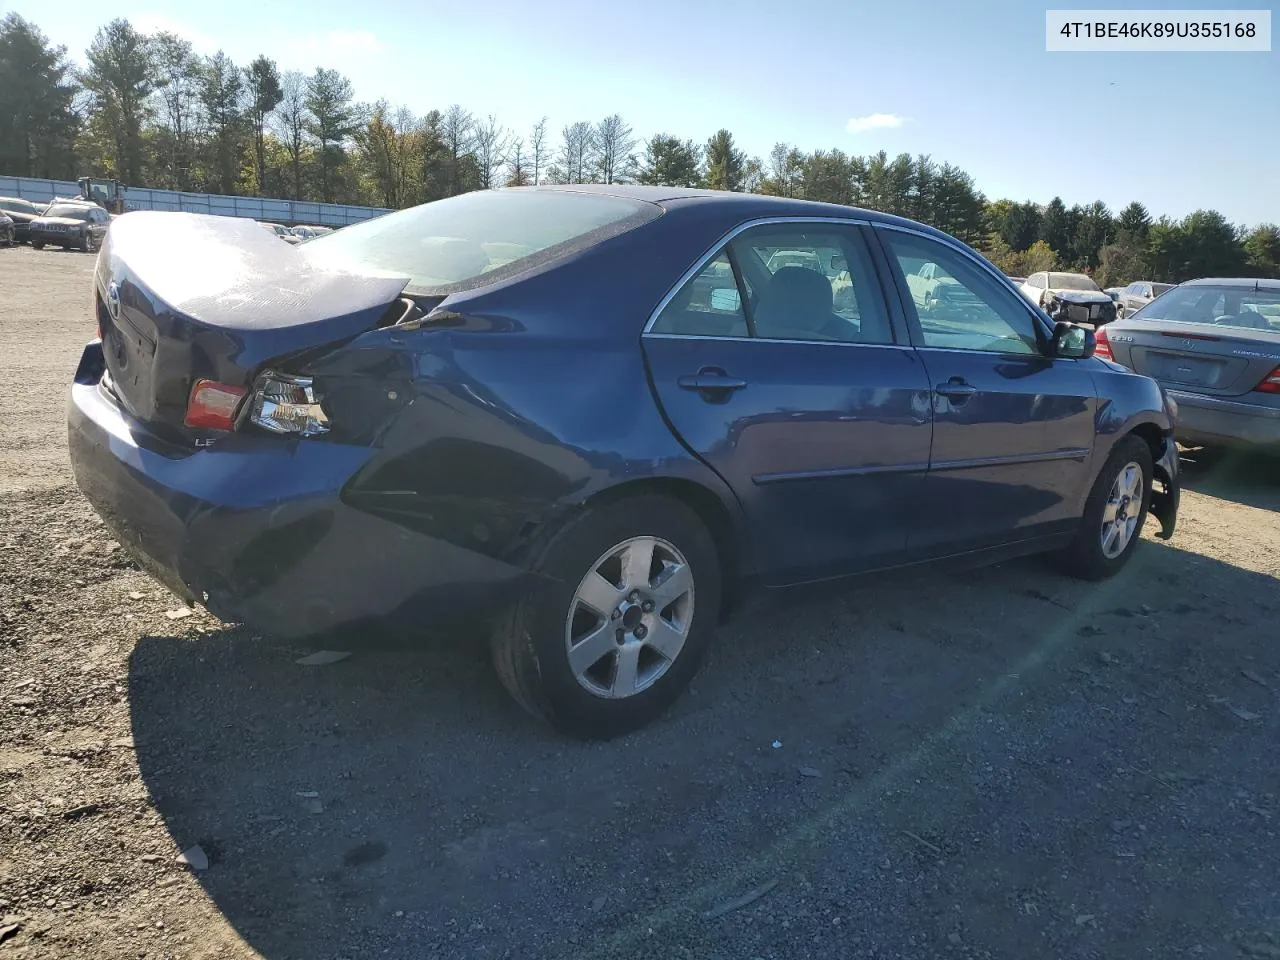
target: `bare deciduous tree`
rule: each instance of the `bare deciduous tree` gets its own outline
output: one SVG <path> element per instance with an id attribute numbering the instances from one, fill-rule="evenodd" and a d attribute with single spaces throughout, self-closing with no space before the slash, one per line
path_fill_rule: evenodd
<path id="1" fill-rule="evenodd" d="M 508 132 L 498 121 L 495 115 L 490 114 L 487 120 L 474 124 L 475 159 L 480 189 L 490 189 L 494 184 L 495 174 L 504 161 L 508 140 Z"/>
<path id="2" fill-rule="evenodd" d="M 533 128 L 530 140 L 532 171 L 532 184 L 536 185 L 541 182 L 540 178 L 546 158 L 547 117 L 544 116 Z"/>
<path id="3" fill-rule="evenodd" d="M 455 195 L 465 189 L 462 182 L 464 170 L 463 160 L 472 152 L 474 141 L 474 132 L 475 122 L 471 113 L 457 104 L 452 104 L 442 116 L 440 124 L 440 135 L 448 155 L 448 164 L 446 172 L 445 196 Z"/>
<path id="4" fill-rule="evenodd" d="M 566 126 L 562 132 L 562 143 L 560 151 L 560 163 L 561 175 L 566 183 L 578 183 L 587 182 L 588 169 L 594 148 L 594 130 L 590 122 L 580 121 Z"/>
<path id="5" fill-rule="evenodd" d="M 517 187 L 530 185 L 530 176 L 524 152 L 524 140 L 517 138 L 510 142 L 506 160 L 506 186 Z"/>
<path id="6" fill-rule="evenodd" d="M 276 127 L 288 157 L 292 186 L 293 199 L 303 199 L 303 160 L 306 133 L 311 117 L 306 105 L 307 95 L 307 79 L 299 72 L 289 71 L 282 78 L 282 97 L 274 115 Z"/>
<path id="7" fill-rule="evenodd" d="M 167 173 L 171 186 L 179 190 L 187 190 L 191 187 L 192 139 L 199 122 L 199 109 L 200 61 L 193 52 L 191 43 L 170 32 L 161 32 L 153 38 L 157 70 L 157 96 L 159 100 L 162 129 L 167 136 L 168 168 Z"/>
<path id="8" fill-rule="evenodd" d="M 636 162 L 634 151 L 637 142 L 631 130 L 619 114 L 613 114 L 600 121 L 596 126 L 593 133 L 595 151 L 594 158 L 597 175 L 600 181 L 607 184 L 632 178 Z"/>

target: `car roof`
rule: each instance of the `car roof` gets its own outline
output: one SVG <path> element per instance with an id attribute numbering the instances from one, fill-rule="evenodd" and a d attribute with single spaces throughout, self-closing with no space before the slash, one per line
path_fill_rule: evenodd
<path id="1" fill-rule="evenodd" d="M 666 208 L 716 208 L 725 213 L 733 211 L 744 220 L 771 217 L 821 217 L 864 220 L 876 223 L 903 226 L 945 240 L 956 241 L 951 235 L 924 224 L 883 212 L 836 204 L 757 194 L 696 188 L 665 187 L 628 184 L 569 184 L 502 188 L 506 190 L 590 193 L 647 202 Z"/>
<path id="2" fill-rule="evenodd" d="M 1199 278 L 1183 282 L 1180 286 L 1218 286 L 1262 289 L 1280 291 L 1280 280 L 1261 278 Z"/>

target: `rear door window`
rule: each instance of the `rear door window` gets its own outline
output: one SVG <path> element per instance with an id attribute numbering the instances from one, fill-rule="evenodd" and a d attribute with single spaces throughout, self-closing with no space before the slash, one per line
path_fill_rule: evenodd
<path id="1" fill-rule="evenodd" d="M 894 340 L 880 285 L 858 227 L 824 223 L 796 222 L 764 225 L 744 231 L 719 252 L 673 296 L 655 320 L 650 332 L 670 335 L 752 337 L 769 340 L 888 344 Z"/>

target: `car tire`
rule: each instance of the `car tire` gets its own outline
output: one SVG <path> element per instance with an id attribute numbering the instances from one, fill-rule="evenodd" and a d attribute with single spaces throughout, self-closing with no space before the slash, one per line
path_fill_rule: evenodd
<path id="1" fill-rule="evenodd" d="M 538 583 L 498 619 L 491 637 L 492 658 L 502 683 L 519 704 L 563 733 L 581 739 L 609 739 L 635 730 L 655 720 L 683 691 L 699 668 L 719 618 L 722 583 L 720 560 L 712 536 L 694 511 L 679 500 L 648 494 L 590 507 L 554 535 L 533 566 Z M 628 561 L 647 573 L 627 575 Z M 664 647 L 673 654 L 668 658 L 659 651 Z"/>
<path id="2" fill-rule="evenodd" d="M 80 251 L 86 253 L 92 252 L 93 247 L 91 235 L 86 234 L 82 239 L 79 248 Z"/>
<path id="3" fill-rule="evenodd" d="M 1152 453 L 1142 438 L 1130 435 L 1118 442 L 1097 477 L 1090 493 L 1075 537 L 1059 558 L 1067 572 L 1082 579 L 1099 580 L 1113 576 L 1123 568 L 1137 547 L 1151 502 L 1153 471 Z M 1140 484 L 1140 491 L 1134 488 L 1135 482 Z"/>
<path id="4" fill-rule="evenodd" d="M 34 250 L 42 250 L 44 246 L 44 242 L 32 241 L 31 245 Z"/>

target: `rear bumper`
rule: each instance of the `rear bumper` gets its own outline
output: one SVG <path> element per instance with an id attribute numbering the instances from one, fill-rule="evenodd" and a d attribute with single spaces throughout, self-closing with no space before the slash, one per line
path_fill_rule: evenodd
<path id="1" fill-rule="evenodd" d="M 369 449 L 332 443 L 234 435 L 212 448 L 191 453 L 157 446 L 92 382 L 73 385 L 68 417 L 70 456 L 77 484 L 116 537 L 150 573 L 186 600 L 204 604 L 218 617 L 282 637 L 306 636 L 370 621 L 403 621 L 421 630 L 486 615 L 528 586 L 528 574 L 518 568 L 373 516 L 344 503 L 339 495 L 345 483 L 373 453 Z"/>
<path id="2" fill-rule="evenodd" d="M 1166 388 L 1167 394 L 1177 402 L 1178 420 L 1174 431 L 1178 439 L 1193 445 L 1212 445 L 1280 448 L 1280 409 L 1174 390 Z"/>

